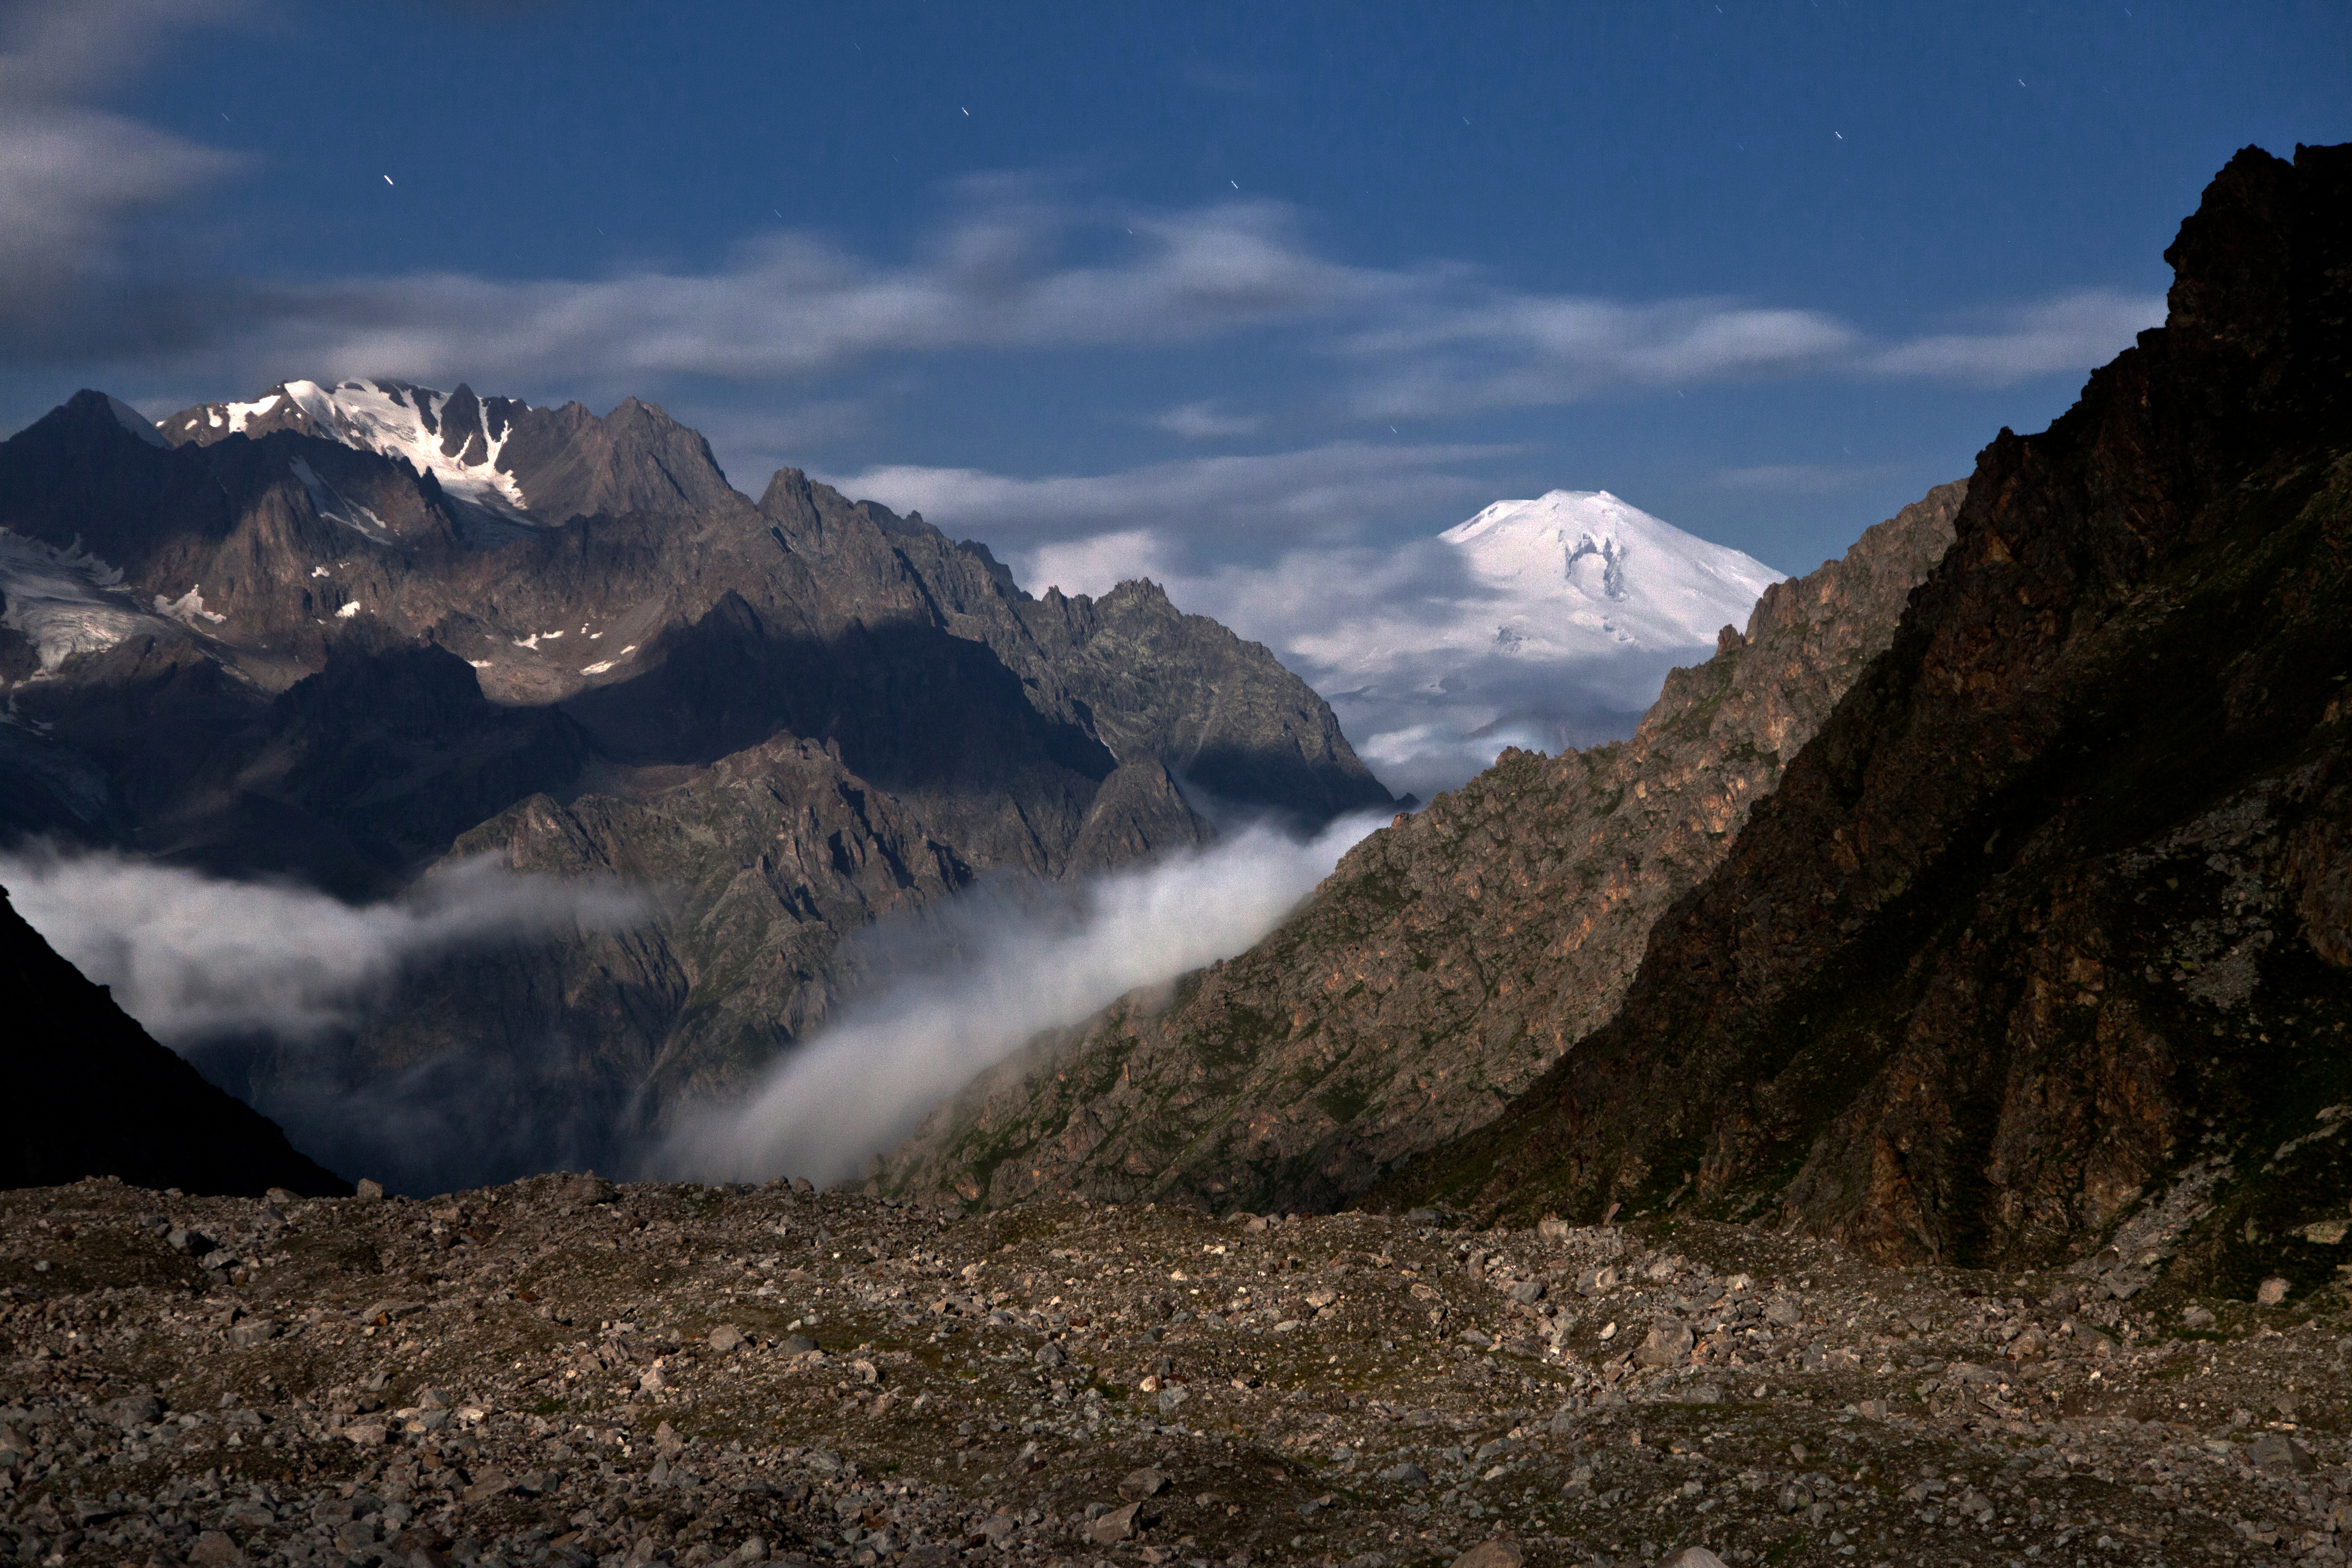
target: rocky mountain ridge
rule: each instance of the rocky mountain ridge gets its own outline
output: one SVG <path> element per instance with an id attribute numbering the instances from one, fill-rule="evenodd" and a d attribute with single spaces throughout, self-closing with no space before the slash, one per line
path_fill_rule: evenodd
<path id="1" fill-rule="evenodd" d="M 2177 271 L 2168 322 L 2092 377 L 2076 406 L 2039 436 L 2001 435 L 1979 458 L 1948 561 L 1916 598 L 1894 643 L 1802 751 L 1715 873 L 1659 924 L 1622 1011 L 1486 1131 L 1395 1181 L 1391 1201 L 1449 1191 L 1503 1212 L 1647 1210 L 1758 1219 L 1838 1237 L 1878 1258 L 2024 1266 L 2112 1246 L 2114 1266 L 2143 1281 L 2159 1271 L 2245 1295 L 2272 1276 L 2300 1294 L 2338 1279 L 2352 1177 L 2338 1135 L 2352 1092 L 2352 148 L 2298 148 L 2292 163 L 2248 148 L 2219 174 L 2166 255 Z"/>
<path id="2" fill-rule="evenodd" d="M 1640 959 L 1651 923 L 1718 860 L 1748 811 L 1869 661 L 1888 644 L 1906 597 L 1945 552 L 1964 486 L 1950 484 L 1866 531 L 1843 559 L 1768 588 L 1742 632 L 1724 626 L 1714 659 L 1676 671 L 1631 741 L 1550 757 L 1512 751 L 1485 774 L 1357 846 L 1294 921 L 1247 953 L 1180 983 L 1172 995 L 1138 997 L 986 1074 L 885 1159 L 877 1184 L 889 1193 L 940 1189 L 991 1204 L 1072 1190 L 1123 1201 L 1181 1195 L 1217 1205 L 1327 1207 L 1360 1194 L 1384 1173 L 1481 1124 L 1614 1009 Z"/>
<path id="3" fill-rule="evenodd" d="M 11 721 L 0 725 L 0 830 L 117 847 L 225 876 L 286 875 L 352 899 L 389 895 L 449 858 L 495 850 L 532 869 L 628 869 L 671 895 L 646 931 L 481 952 L 419 975 L 333 1050 L 257 1038 L 225 1042 L 207 1068 L 298 1121 L 441 1058 L 478 1068 L 480 1124 L 414 1142 L 480 1156 L 479 1170 L 428 1172 L 373 1146 L 368 1163 L 396 1181 L 423 1183 L 625 1157 L 631 1118 L 662 1114 L 650 1081 L 724 1085 L 791 1043 L 853 978 L 835 960 L 842 933 L 997 872 L 1064 879 L 1203 838 L 1212 830 L 1181 795 L 1181 774 L 1229 799 L 1315 821 L 1391 798 L 1355 757 L 1324 703 L 1266 653 L 1135 583 L 1098 600 L 1025 595 L 987 550 L 782 469 L 756 503 L 726 486 L 698 437 L 637 403 L 601 419 L 385 384 L 289 384 L 271 398 L 166 419 L 176 446 L 100 393 L 84 393 L 0 446 L 0 651 Z M 501 1145 L 499 1119 L 530 1127 L 551 1105 L 604 1140 L 555 1147 Z M 368 1130 L 312 1121 L 298 1128 L 317 1147 Z M 456 1047 L 494 1016 L 497 1042 L 471 1055 Z"/>

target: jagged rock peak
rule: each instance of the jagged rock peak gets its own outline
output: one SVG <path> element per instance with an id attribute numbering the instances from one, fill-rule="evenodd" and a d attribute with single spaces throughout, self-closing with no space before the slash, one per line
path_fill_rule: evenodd
<path id="1" fill-rule="evenodd" d="M 205 445 L 236 437 L 293 431 L 406 462 L 459 500 L 514 521 L 559 521 L 575 514 L 698 511 L 726 503 L 734 495 L 705 439 L 654 405 L 631 396 L 601 419 L 576 402 L 548 409 L 503 396 L 481 397 L 463 381 L 448 394 L 395 380 L 350 379 L 329 385 L 305 379 L 282 382 L 252 401 L 205 403 L 169 416 L 155 427 L 173 445 Z"/>

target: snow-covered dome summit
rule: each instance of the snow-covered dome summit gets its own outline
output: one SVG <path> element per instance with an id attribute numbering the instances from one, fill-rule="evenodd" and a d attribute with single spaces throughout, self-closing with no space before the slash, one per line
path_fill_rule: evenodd
<path id="1" fill-rule="evenodd" d="M 1783 575 L 1749 555 L 1686 532 L 1607 492 L 1559 490 L 1531 500 L 1500 500 L 1441 534 L 1399 552 L 1373 594 L 1358 596 L 1286 640 L 1286 650 L 1331 702 L 1358 752 L 1391 787 L 1424 794 L 1462 782 L 1510 743 L 1551 750 L 1627 735 L 1672 667 L 1709 658 L 1723 625 L 1743 626 L 1765 587 Z"/>
<path id="2" fill-rule="evenodd" d="M 1495 595 L 1482 604 L 1496 647 L 1524 655 L 1572 656 L 1627 646 L 1678 651 L 1712 645 L 1720 626 L 1743 623 L 1756 600 L 1781 574 L 1741 552 L 1697 538 L 1607 492 L 1557 489 L 1533 500 L 1500 500 L 1438 537 L 1459 552 L 1474 578 Z"/>

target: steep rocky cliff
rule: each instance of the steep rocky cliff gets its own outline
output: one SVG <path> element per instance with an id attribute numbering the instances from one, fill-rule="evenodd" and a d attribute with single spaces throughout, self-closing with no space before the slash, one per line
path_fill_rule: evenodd
<path id="1" fill-rule="evenodd" d="M 324 1047 L 240 1038 L 191 1052 L 322 1147 L 368 1147 L 378 1174 L 450 1186 L 562 1162 L 613 1163 L 684 1088 L 723 1089 L 806 1031 L 855 977 L 835 952 L 843 933 L 1000 871 L 1060 879 L 1207 837 L 1179 782 L 1311 822 L 1390 802 L 1315 693 L 1266 653 L 1137 583 L 1098 600 L 1026 595 L 986 550 L 782 469 L 756 503 L 729 488 L 699 436 L 634 400 L 603 418 L 387 383 L 287 384 L 250 404 L 200 405 L 152 427 L 116 400 L 86 392 L 0 447 L 0 660 L 13 723 L 0 724 L 0 840 L 32 832 L 143 853 L 227 876 L 285 875 L 355 899 L 395 893 L 446 858 L 495 851 L 524 869 L 622 874 L 663 894 L 638 931 L 480 950 L 412 976 L 354 1037 Z M 423 1102 L 392 1115 L 373 1091 L 392 1085 L 517 1113 L 458 1125 Z"/>
<path id="2" fill-rule="evenodd" d="M 203 1079 L 121 1011 L 103 987 L 93 984 L 47 946 L 0 889 L 0 995 L 5 998 L 6 1027 L 0 1030 L 0 1067 L 7 1085 L 5 1138 L 0 1138 L 0 1187 L 51 1186 L 95 1175 L 111 1175 L 134 1185 L 257 1197 L 278 1185 L 309 1197 L 349 1194 L 352 1185 L 297 1152 L 276 1125 Z"/>
<path id="3" fill-rule="evenodd" d="M 1865 533 L 1843 559 L 1768 590 L 1743 634 L 1726 626 L 1714 659 L 1675 673 L 1631 741 L 1550 757 L 1513 751 L 1475 781 L 1359 845 L 1292 922 L 1248 953 L 1180 983 L 1172 996 L 1139 997 L 986 1075 L 887 1158 L 879 1180 L 888 1191 L 941 1188 L 997 1203 L 1064 1187 L 1118 1197 L 1178 1193 L 1241 1206 L 1325 1206 L 1362 1190 L 1386 1171 L 1485 1121 L 1616 1007 L 1658 915 L 1717 863 L 1748 811 L 1869 661 L 1887 646 L 1906 597 L 1946 550 L 1964 486 L 1948 483 Z"/>
<path id="4" fill-rule="evenodd" d="M 1660 924 L 1622 1011 L 1486 1131 L 1399 1178 L 1389 1197 L 1446 1194 L 1513 1214 L 1654 1210 L 1756 1219 L 1837 1237 L 1878 1257 L 2016 1267 L 2113 1244 L 2122 1278 L 2163 1263 L 2238 1291 L 2275 1272 L 2302 1292 L 2337 1277 L 2352 1179 L 2343 1132 L 2352 1121 L 2352 148 L 2299 148 L 2292 164 L 2249 148 L 2221 171 L 2167 254 L 2176 271 L 2168 323 L 2093 376 L 2075 407 L 2037 437 L 2001 433 L 1979 458 L 1946 562 L 1916 599 L 1895 640 L 1801 752 L 1717 871 Z"/>

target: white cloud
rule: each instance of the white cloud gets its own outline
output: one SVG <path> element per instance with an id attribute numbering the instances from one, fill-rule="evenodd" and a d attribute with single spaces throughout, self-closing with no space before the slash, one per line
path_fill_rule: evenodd
<path id="1" fill-rule="evenodd" d="M 1186 458 L 1103 474 L 1016 477 L 976 469 L 895 465 L 828 479 L 851 497 L 874 499 L 902 511 L 916 510 L 953 535 L 982 537 L 1017 554 L 1050 542 L 1150 531 L 1166 549 L 1180 552 L 1193 535 L 1251 536 L 1275 544 L 1344 531 L 1389 519 L 1444 514 L 1485 495 L 1486 482 L 1452 471 L 1454 466 L 1505 454 L 1512 448 L 1490 446 L 1339 442 L 1281 453 Z"/>
<path id="2" fill-rule="evenodd" d="M 1877 374 L 2000 385 L 2038 375 L 2095 367 L 2131 344 L 2137 332 L 2162 324 L 2167 312 L 2164 297 L 2088 289 L 2022 307 L 1991 312 L 1983 331 L 1935 334 L 1888 346 L 1869 356 L 1866 368 Z"/>
<path id="3" fill-rule="evenodd" d="M 259 1033 L 299 1043 L 356 1022 L 408 963 L 499 940 L 624 929 L 648 912 L 644 896 L 609 882 L 516 875 L 488 860 L 457 864 L 422 880 L 401 900 L 358 908 L 299 886 L 226 880 L 105 852 L 73 856 L 0 855 L 0 879 L 24 919 L 89 979 L 112 987 L 115 1000 L 161 1041 L 177 1047 L 222 1035 Z"/>
<path id="4" fill-rule="evenodd" d="M 79 101 L 135 67 L 173 26 L 216 19 L 231 7 L 150 0 L 91 0 L 85 4 L 16 6 L 0 24 L 0 322 L 14 327 L 44 325 L 66 299 L 117 276 L 117 247 L 124 224 L 138 214 L 183 201 L 238 166 L 242 160 Z"/>
<path id="5" fill-rule="evenodd" d="M 1259 416 L 1223 414 L 1213 401 L 1200 401 L 1181 405 L 1156 416 L 1148 422 L 1155 427 L 1189 439 L 1209 439 L 1255 434 L 1264 427 L 1265 420 Z"/>
<path id="6" fill-rule="evenodd" d="M 1050 888 L 1025 900 L 987 889 L 929 914 L 916 961 L 900 964 L 901 981 L 845 1005 L 817 1036 L 788 1056 L 741 1104 L 705 1106 L 685 1116 L 653 1163 L 656 1172 L 719 1180 L 805 1175 L 824 1183 L 861 1174 L 871 1157 L 908 1135 L 933 1106 L 1045 1030 L 1077 1024 L 1131 990 L 1165 982 L 1246 948 L 1274 928 L 1333 868 L 1343 852 L 1386 820 L 1374 816 L 1341 819 L 1304 843 L 1261 826 L 1241 829 L 1204 850 L 1099 878 L 1063 903 Z"/>
<path id="7" fill-rule="evenodd" d="M 474 380 L 491 384 L 589 381 L 632 384 L 687 374 L 750 382 L 793 378 L 877 357 L 940 352 L 1181 343 L 1259 323 L 1299 320 L 1366 304 L 1404 284 L 1397 275 L 1341 266 L 1313 255 L 1297 238 L 1295 213 L 1277 203 L 1234 202 L 1173 214 L 1078 214 L 996 180 L 970 187 L 964 209 L 916 260 L 894 266 L 858 257 L 809 235 L 779 231 L 746 240 L 728 266 L 709 273 L 644 271 L 602 279 L 497 280 L 461 273 L 398 276 L 278 288 L 257 300 L 270 357 L 284 363 L 427 381 Z M 1126 254 L 1111 264 L 1073 265 L 1063 258 L 1079 233 L 1120 235 Z"/>
<path id="8" fill-rule="evenodd" d="M 1863 341 L 1859 331 L 1820 311 L 1748 307 L 1720 300 L 1692 299 L 1635 304 L 1603 300 L 1502 293 L 1447 308 L 1415 310 L 1349 336 L 1343 347 L 1362 367 L 1353 404 L 1365 415 L 1389 417 L 1417 416 L 1492 406 L 1537 405 L 1580 400 L 1612 390 L 1689 384 L 1819 371 L 1853 353 Z"/>
<path id="9" fill-rule="evenodd" d="M 1149 529 L 1135 529 L 1048 543 L 1024 553 L 1015 552 L 1008 563 L 1024 587 L 1041 595 L 1048 587 L 1058 587 L 1065 595 L 1103 595 L 1122 581 L 1142 578 L 1166 580 L 1174 574 L 1171 553 L 1160 536 Z"/>

